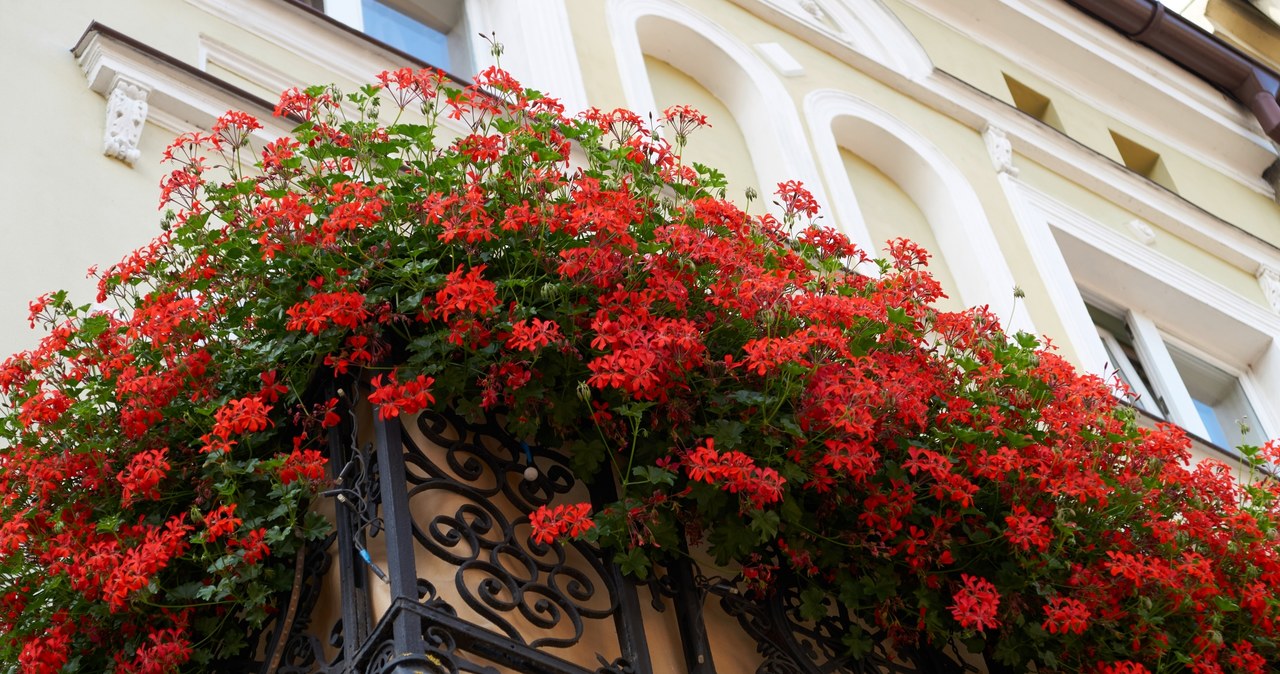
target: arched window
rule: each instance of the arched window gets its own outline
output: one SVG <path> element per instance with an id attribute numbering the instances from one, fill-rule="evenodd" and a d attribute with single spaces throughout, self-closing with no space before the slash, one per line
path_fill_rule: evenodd
<path id="1" fill-rule="evenodd" d="M 990 305 L 1012 329 L 1036 333 L 1026 308 L 1013 300 L 1015 282 L 976 193 L 959 169 L 926 138 L 900 120 L 851 94 L 835 90 L 818 90 L 805 97 L 805 108 L 816 151 L 834 200 L 833 205 L 838 224 L 853 241 L 873 250 L 884 243 L 874 239 L 862 201 L 876 198 L 873 188 L 864 188 L 850 172 L 865 173 L 860 164 L 847 168 L 846 157 L 852 154 L 894 184 L 919 210 L 929 226 L 918 226 L 923 236 L 933 235 L 936 269 L 946 267 L 961 305 Z M 884 180 L 868 173 L 870 179 Z"/>

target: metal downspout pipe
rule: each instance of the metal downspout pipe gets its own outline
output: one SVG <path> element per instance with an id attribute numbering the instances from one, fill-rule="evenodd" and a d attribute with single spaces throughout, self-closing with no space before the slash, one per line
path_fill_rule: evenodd
<path id="1" fill-rule="evenodd" d="M 1265 132 L 1272 140 L 1280 142 L 1280 103 L 1276 100 L 1280 91 L 1280 76 L 1218 40 L 1178 15 L 1167 11 L 1158 0 L 1065 0 L 1070 4 L 1089 14 L 1133 40 L 1150 48 L 1228 94 L 1251 111 Z"/>

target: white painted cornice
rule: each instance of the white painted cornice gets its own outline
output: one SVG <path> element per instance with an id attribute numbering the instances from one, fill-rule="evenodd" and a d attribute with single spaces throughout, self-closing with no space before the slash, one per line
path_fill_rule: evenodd
<path id="1" fill-rule="evenodd" d="M 922 78 L 932 71 L 933 65 L 922 47 L 899 20 L 877 0 L 864 0 L 854 3 L 831 0 L 731 0 L 737 4 L 792 34 L 855 66 L 864 65 L 858 61 L 866 59 L 911 79 Z"/>
<path id="2" fill-rule="evenodd" d="M 900 0 L 1033 73 L 1040 78 L 1109 117 L 1131 127 L 1267 197 L 1274 196 L 1274 190 L 1260 176 L 1278 154 L 1249 111 L 1198 78 L 1143 46 L 1132 42 L 1060 0 Z"/>
<path id="3" fill-rule="evenodd" d="M 259 141 L 268 141 L 288 133 L 293 124 L 271 117 L 272 109 L 269 103 L 240 91 L 230 84 L 199 72 L 157 52 L 142 47 L 128 38 L 94 24 L 73 48 L 73 54 L 86 77 L 89 88 L 109 99 L 119 94 L 121 82 L 146 91 L 145 107 L 137 121 L 140 135 L 143 121 L 156 123 L 176 133 L 209 128 L 215 119 L 231 109 L 240 109 L 258 117 L 265 127 L 254 134 Z"/>
<path id="4" fill-rule="evenodd" d="M 1247 340 L 1246 332 L 1254 335 L 1251 348 L 1259 348 L 1262 341 L 1280 338 L 1280 315 L 1269 307 L 1251 301 L 1198 271 L 1168 257 L 1152 247 L 1109 228 L 1027 184 L 1018 182 L 1020 195 L 1048 218 L 1052 226 L 1074 237 L 1109 256 L 1120 260 L 1190 301 L 1196 301 L 1220 314 L 1221 326 L 1232 325 L 1231 334 L 1217 334 L 1218 340 Z M 1203 330 L 1208 326 L 1195 326 Z"/>
<path id="5" fill-rule="evenodd" d="M 1161 101 L 1137 127 L 1165 143 L 1167 136 L 1149 124 L 1178 124 L 1178 134 L 1205 149 L 1198 156 L 1223 157 L 1205 163 L 1268 198 L 1276 191 L 1260 177 L 1263 169 L 1276 159 L 1276 152 L 1248 112 L 1187 72 L 1100 25 L 1088 25 L 1074 9 L 1059 0 L 899 0 L 943 21 L 955 23 L 954 28 L 1037 69 L 1024 52 L 1041 44 L 1019 32 L 990 34 L 1008 22 L 994 21 L 997 16 L 1013 17 L 1017 26 L 1041 32 L 1050 43 L 1072 51 L 1045 71 L 1062 71 L 1062 63 L 1078 62 L 1080 54 L 1090 55 L 1127 79 L 1130 88 L 1101 89 L 1109 80 L 1100 72 L 1078 68 L 1084 76 L 1099 75 L 1098 94 L 1113 97 L 1124 91 L 1128 100 L 1139 94 Z M 911 78 L 853 49 L 846 49 L 849 62 L 893 89 L 981 133 L 991 128 L 1000 129 L 1014 154 L 1008 168 L 1021 157 L 1031 160 L 1145 220 L 1252 275 L 1263 265 L 1280 269 L 1280 250 L 1275 243 L 1265 241 L 1212 214 L 1008 104 L 943 71 L 934 68 L 927 76 Z M 779 9 L 756 12 L 786 31 L 787 21 Z M 771 6 L 772 0 L 732 0 L 745 6 Z M 857 223 L 851 219 L 845 224 L 857 232 Z M 1130 91 L 1135 85 L 1144 91 Z"/>
<path id="6" fill-rule="evenodd" d="M 302 88 L 315 83 L 299 81 L 267 63 L 221 41 L 202 33 L 199 37 L 198 60 L 196 67 L 207 72 L 210 66 L 215 66 L 234 73 L 276 95 L 293 87 Z"/>
<path id="7" fill-rule="evenodd" d="M 1202 209 L 1191 202 L 1087 147 L 1045 124 L 949 75 L 936 71 L 912 92 L 923 102 L 976 129 L 994 126 L 1003 130 L 1015 152 L 1080 185 L 1158 227 L 1175 235 L 1250 274 L 1254 274 L 1260 265 L 1280 266 L 1280 249 Z"/>

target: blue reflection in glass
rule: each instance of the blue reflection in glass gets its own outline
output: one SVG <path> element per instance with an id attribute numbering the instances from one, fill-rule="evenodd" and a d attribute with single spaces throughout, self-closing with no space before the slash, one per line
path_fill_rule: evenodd
<path id="1" fill-rule="evenodd" d="M 435 67 L 448 71 L 450 67 L 447 39 L 446 35 L 386 5 L 378 0 L 362 0 L 364 32 L 372 37 L 422 60 Z"/>

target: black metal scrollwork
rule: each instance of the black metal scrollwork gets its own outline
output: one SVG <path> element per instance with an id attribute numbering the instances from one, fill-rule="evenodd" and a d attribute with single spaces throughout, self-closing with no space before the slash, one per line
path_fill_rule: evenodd
<path id="1" fill-rule="evenodd" d="M 567 456 L 545 448 L 531 448 L 505 432 L 494 418 L 476 425 L 448 412 L 423 412 L 407 430 L 399 420 L 374 420 L 373 442 L 361 443 L 355 404 L 350 404 L 343 425 L 331 430 L 329 457 L 336 484 L 325 496 L 332 499 L 336 533 L 306 551 L 296 620 L 266 626 L 257 648 L 264 674 L 499 674 L 505 670 L 546 674 L 652 674 L 637 590 L 596 547 L 579 542 L 543 544 L 533 540 L 529 516 L 536 508 L 590 498 L 598 505 L 613 499 L 611 485 L 594 484 L 590 494 L 569 472 Z M 755 674 L 894 674 L 978 671 L 954 653 L 892 651 L 882 634 L 870 633 L 874 646 L 868 655 L 852 659 L 840 639 L 858 625 L 843 607 L 829 602 L 824 618 L 803 620 L 798 582 L 779 582 L 771 596 L 756 600 L 740 595 L 729 580 L 705 578 L 685 554 L 648 582 L 653 610 L 666 611 L 665 597 L 672 600 L 688 674 L 715 674 L 704 612 L 723 609 L 752 638 L 763 661 Z M 322 593 L 338 588 L 340 611 L 325 631 L 313 624 Z M 584 646 L 594 661 L 575 661 Z M 340 582 L 325 584 L 324 577 L 336 572 Z M 314 634 L 328 635 L 323 645 Z"/>
<path id="2" fill-rule="evenodd" d="M 755 674 L 825 674 L 839 672 L 851 674 L 914 674 L 919 672 L 956 673 L 979 671 L 957 657 L 940 652 L 926 654 L 908 650 L 893 651 L 882 631 L 872 631 L 856 622 L 843 606 L 829 598 L 823 602 L 828 614 L 816 620 L 806 620 L 801 615 L 801 598 L 798 581 L 791 579 L 774 584 L 772 595 L 759 599 L 750 599 L 734 591 L 724 591 L 731 586 L 719 585 L 720 605 L 729 615 L 737 618 L 740 625 L 757 643 L 758 652 L 765 658 Z M 873 645 L 870 652 L 857 658 L 851 656 L 841 638 L 852 631 L 867 631 Z"/>
<path id="3" fill-rule="evenodd" d="M 537 506 L 548 505 L 572 492 L 576 483 L 566 466 L 567 457 L 543 448 L 536 451 L 537 474 L 527 474 L 528 460 L 520 443 L 504 433 L 497 424 L 471 425 L 452 415 L 430 412 L 418 416 L 417 428 L 435 450 L 418 446 L 406 435 L 405 456 L 411 508 L 416 502 L 449 503 L 451 511 L 439 512 L 425 522 L 414 520 L 413 538 L 429 554 L 456 567 L 455 590 L 465 605 L 511 640 L 537 649 L 566 648 L 578 644 L 584 636 L 584 621 L 609 619 L 618 611 L 618 593 L 599 551 L 582 543 L 544 545 L 530 539 L 529 515 Z"/>

